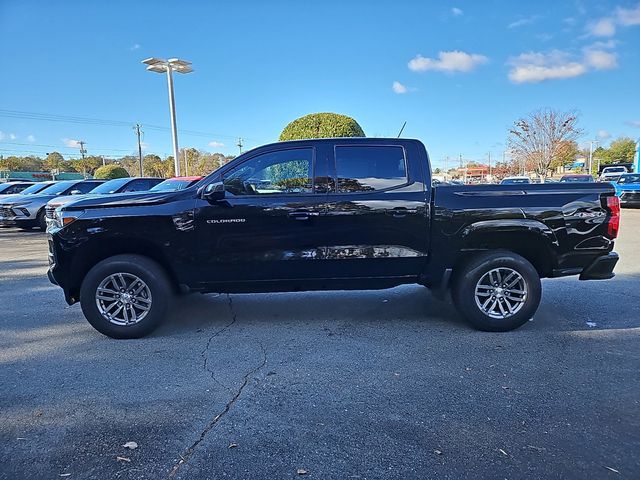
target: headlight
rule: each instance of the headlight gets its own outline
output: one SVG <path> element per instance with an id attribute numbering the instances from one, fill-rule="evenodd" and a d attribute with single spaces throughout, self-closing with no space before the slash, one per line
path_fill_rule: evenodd
<path id="1" fill-rule="evenodd" d="M 53 210 L 52 214 L 47 215 L 47 222 L 49 226 L 57 228 L 62 228 L 72 223 L 84 214 L 84 211 L 65 211 L 62 207 L 58 207 Z"/>

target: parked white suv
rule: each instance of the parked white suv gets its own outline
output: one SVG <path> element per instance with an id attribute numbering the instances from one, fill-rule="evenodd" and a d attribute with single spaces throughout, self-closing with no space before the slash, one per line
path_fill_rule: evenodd
<path id="1" fill-rule="evenodd" d="M 614 166 L 610 167 L 606 167 L 602 170 L 601 175 L 599 179 L 601 181 L 610 181 L 614 182 L 618 180 L 619 177 L 623 174 L 628 173 L 627 169 L 622 166 Z"/>

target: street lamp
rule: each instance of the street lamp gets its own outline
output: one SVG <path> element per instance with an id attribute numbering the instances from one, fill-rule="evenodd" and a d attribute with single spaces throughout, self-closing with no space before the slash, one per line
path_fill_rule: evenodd
<path id="1" fill-rule="evenodd" d="M 180 177 L 180 169 L 179 152 L 177 136 L 176 118 L 175 107 L 172 72 L 174 71 L 183 74 L 194 72 L 190 62 L 176 58 L 171 58 L 167 60 L 152 57 L 144 60 L 141 62 L 147 65 L 147 70 L 157 73 L 166 73 L 167 75 L 171 121 L 172 136 L 174 155 L 175 175 Z"/>

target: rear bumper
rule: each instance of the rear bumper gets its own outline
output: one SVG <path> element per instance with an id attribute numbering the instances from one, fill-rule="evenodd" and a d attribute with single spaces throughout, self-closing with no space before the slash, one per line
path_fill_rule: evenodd
<path id="1" fill-rule="evenodd" d="M 582 280 L 600 280 L 613 278 L 615 275 L 613 271 L 619 259 L 618 253 L 612 252 L 597 258 L 581 272 L 579 279 Z"/>
<path id="2" fill-rule="evenodd" d="M 619 197 L 620 199 L 621 206 L 640 206 L 640 191 L 631 191 L 623 191 Z"/>

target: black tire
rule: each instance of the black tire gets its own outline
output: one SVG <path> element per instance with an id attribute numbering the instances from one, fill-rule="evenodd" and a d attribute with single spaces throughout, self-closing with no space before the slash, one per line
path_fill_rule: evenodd
<path id="1" fill-rule="evenodd" d="M 41 230 L 42 231 L 46 231 L 46 227 L 47 227 L 46 223 L 45 210 L 43 207 L 38 213 L 36 218 L 36 222 L 37 228 Z"/>
<path id="2" fill-rule="evenodd" d="M 97 330 L 107 336 L 119 339 L 130 339 L 143 337 L 154 331 L 163 321 L 167 311 L 172 293 L 171 283 L 164 269 L 156 262 L 146 257 L 139 255 L 128 254 L 110 257 L 96 264 L 86 275 L 81 286 L 80 297 L 81 308 L 88 322 Z M 111 275 L 117 273 L 137 276 L 148 288 L 151 298 L 150 307 L 144 316 L 138 322 L 127 325 L 120 325 L 112 322 L 100 313 L 96 296 L 99 285 Z"/>
<path id="3" fill-rule="evenodd" d="M 455 272 L 452 293 L 454 303 L 458 310 L 465 319 L 476 328 L 484 331 L 501 332 L 513 330 L 521 326 L 534 316 L 540 302 L 542 289 L 539 274 L 533 265 L 523 257 L 510 251 L 495 251 L 488 253 L 483 253 L 470 260 L 459 272 Z M 495 318 L 483 310 L 479 302 L 484 302 L 484 298 L 496 298 L 492 295 L 500 296 L 499 304 L 507 301 L 502 298 L 504 294 L 499 285 L 497 294 L 493 292 L 488 294 L 481 290 L 484 296 L 476 298 L 476 287 L 481 279 L 486 280 L 490 271 L 500 268 L 517 272 L 523 280 L 526 287 L 526 295 L 518 295 L 524 298 L 523 302 L 516 303 L 518 309 L 514 313 L 503 318 Z M 498 305 L 501 310 L 503 305 Z M 493 305 L 493 299 L 489 306 Z"/>

